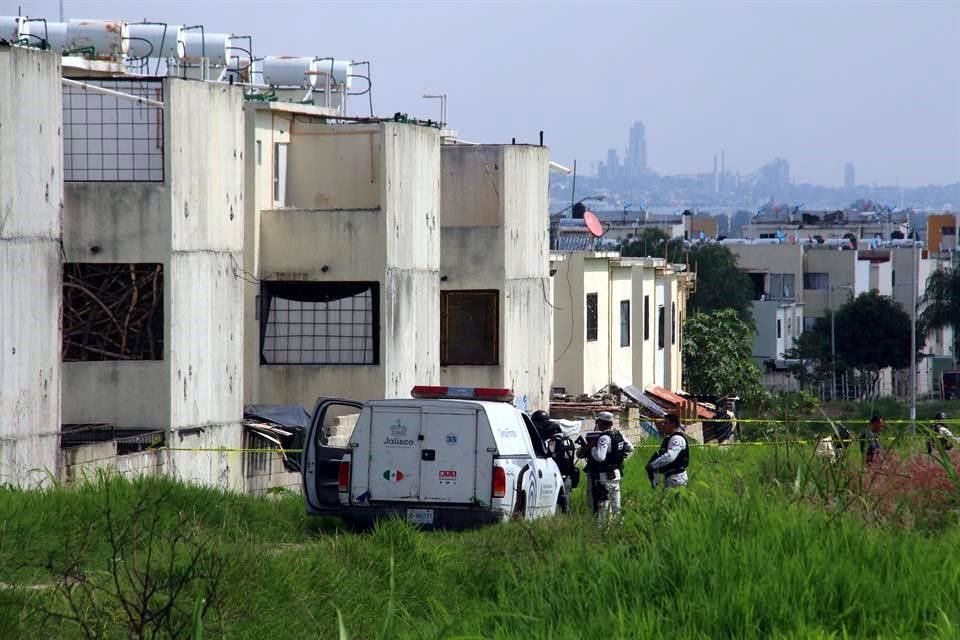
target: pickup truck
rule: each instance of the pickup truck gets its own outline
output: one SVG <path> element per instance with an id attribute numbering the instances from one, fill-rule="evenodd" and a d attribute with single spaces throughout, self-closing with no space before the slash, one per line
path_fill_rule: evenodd
<path id="1" fill-rule="evenodd" d="M 307 513 L 338 516 L 351 526 L 366 527 L 383 518 L 397 517 L 424 528 L 462 528 L 518 518 L 530 519 L 557 514 L 568 498 L 558 465 L 548 454 L 529 417 L 511 404 L 513 393 L 507 389 L 460 387 L 416 386 L 410 399 L 375 400 L 364 403 L 341 399 L 322 399 L 317 403 L 305 441 L 302 468 Z M 336 446 L 329 437 L 332 425 L 349 425 L 356 421 L 345 443 Z"/>

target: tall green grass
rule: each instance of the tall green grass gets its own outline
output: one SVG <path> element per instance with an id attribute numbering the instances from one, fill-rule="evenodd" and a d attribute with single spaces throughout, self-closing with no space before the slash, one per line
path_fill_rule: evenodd
<path id="1" fill-rule="evenodd" d="M 204 637 L 257 638 L 779 638 L 952 638 L 960 624 L 960 535 L 954 518 L 925 524 L 914 519 L 871 519 L 856 492 L 857 464 L 842 472 L 821 466 L 806 447 L 737 446 L 694 449 L 689 488 L 667 491 L 650 489 L 642 470 L 643 452 L 629 462 L 624 482 L 625 514 L 622 521 L 600 525 L 587 513 L 578 488 L 571 515 L 529 523 L 515 522 L 474 531 L 423 533 L 402 522 L 389 521 L 363 534 L 343 532 L 332 522 L 306 518 L 300 498 L 292 496 L 271 500 L 233 496 L 153 479 L 129 482 L 108 479 L 74 488 L 55 487 L 41 492 L 0 491 L 0 582 L 41 588 L 0 588 L 0 638 L 84 637 L 79 628 L 33 614 L 59 597 L 47 561 L 85 542 L 83 569 L 89 580 L 107 580 L 112 550 L 102 541 L 104 498 L 109 493 L 117 519 L 130 512 L 144 492 L 163 493 L 162 520 L 167 536 L 186 526 L 193 527 L 225 563 L 219 609 L 210 607 L 200 620 Z M 126 637 L 124 629 L 108 619 L 102 637 Z M 192 596 L 184 605 L 192 612 L 197 604 Z"/>

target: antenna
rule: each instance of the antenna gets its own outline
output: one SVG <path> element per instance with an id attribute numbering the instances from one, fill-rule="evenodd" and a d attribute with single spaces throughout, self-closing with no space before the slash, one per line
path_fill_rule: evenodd
<path id="1" fill-rule="evenodd" d="M 604 231 L 601 223 L 595 214 L 590 211 L 585 211 L 583 219 L 585 224 L 590 234 L 597 238 L 601 237 L 604 233 Z"/>

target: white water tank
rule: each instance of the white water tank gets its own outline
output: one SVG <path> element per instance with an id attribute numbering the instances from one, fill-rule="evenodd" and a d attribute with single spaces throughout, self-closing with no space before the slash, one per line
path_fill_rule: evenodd
<path id="1" fill-rule="evenodd" d="M 128 54 L 131 58 L 181 58 L 184 53 L 184 44 L 182 26 L 176 25 L 163 25 L 130 23 L 128 27 L 130 39 L 129 43 Z"/>
<path id="2" fill-rule="evenodd" d="M 209 66 L 225 66 L 228 59 L 227 49 L 230 38 L 230 34 L 203 32 L 197 30 L 183 31 L 184 52 L 183 61 L 187 63 L 200 63 L 203 57 L 207 58 Z"/>
<path id="3" fill-rule="evenodd" d="M 46 37 L 49 48 L 56 52 L 61 52 L 66 48 L 68 25 L 66 22 L 53 22 L 47 21 L 45 32 L 43 23 L 33 23 L 32 33 L 41 38 Z"/>
<path id="4" fill-rule="evenodd" d="M 318 82 L 317 68 L 318 64 L 313 58 L 288 56 L 266 56 L 263 61 L 263 80 L 265 84 L 276 87 L 295 87 L 308 88 L 315 87 Z"/>
<path id="5" fill-rule="evenodd" d="M 17 41 L 22 35 L 26 35 L 29 31 L 23 32 L 26 27 L 24 20 L 21 16 L 0 16 L 0 42 L 6 42 L 11 43 Z"/>
<path id="6" fill-rule="evenodd" d="M 350 61 L 344 60 L 317 60 L 317 71 L 332 75 L 332 82 L 341 85 L 345 84 L 348 89 L 352 87 L 352 77 L 349 76 L 352 72 L 352 65 Z M 316 85 L 322 88 L 325 84 L 325 76 L 320 74 Z"/>
<path id="7" fill-rule="evenodd" d="M 68 22 L 65 48 L 71 50 L 86 48 L 93 48 L 93 57 L 101 58 L 122 59 L 126 53 L 128 46 L 128 27 L 126 22 L 118 20 L 100 20 L 72 19 Z"/>

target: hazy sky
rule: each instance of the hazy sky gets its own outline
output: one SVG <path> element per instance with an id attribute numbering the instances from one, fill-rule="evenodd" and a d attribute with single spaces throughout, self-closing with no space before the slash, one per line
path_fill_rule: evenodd
<path id="1" fill-rule="evenodd" d="M 916 185 L 960 181 L 960 2 L 955 0 L 843 2 L 772 0 L 752 2 L 702 1 L 552 2 L 375 2 L 159 0 L 63 0 L 66 17 L 144 19 L 203 25 L 211 31 L 254 35 L 254 55 L 328 55 L 372 62 L 375 111 L 386 116 L 398 111 L 436 119 L 439 104 L 421 99 L 423 93 L 447 93 L 450 125 L 465 139 L 484 142 L 535 141 L 541 128 L 556 161 L 588 168 L 614 146 L 622 155 L 629 127 L 635 119 L 646 123 L 649 165 L 663 174 L 712 171 L 713 154 L 725 149 L 727 167 L 747 173 L 776 156 L 788 158 L 795 181 L 840 185 L 845 161 L 854 161 L 858 183 Z M 58 18 L 58 0 L 0 0 L 0 13 Z"/>

